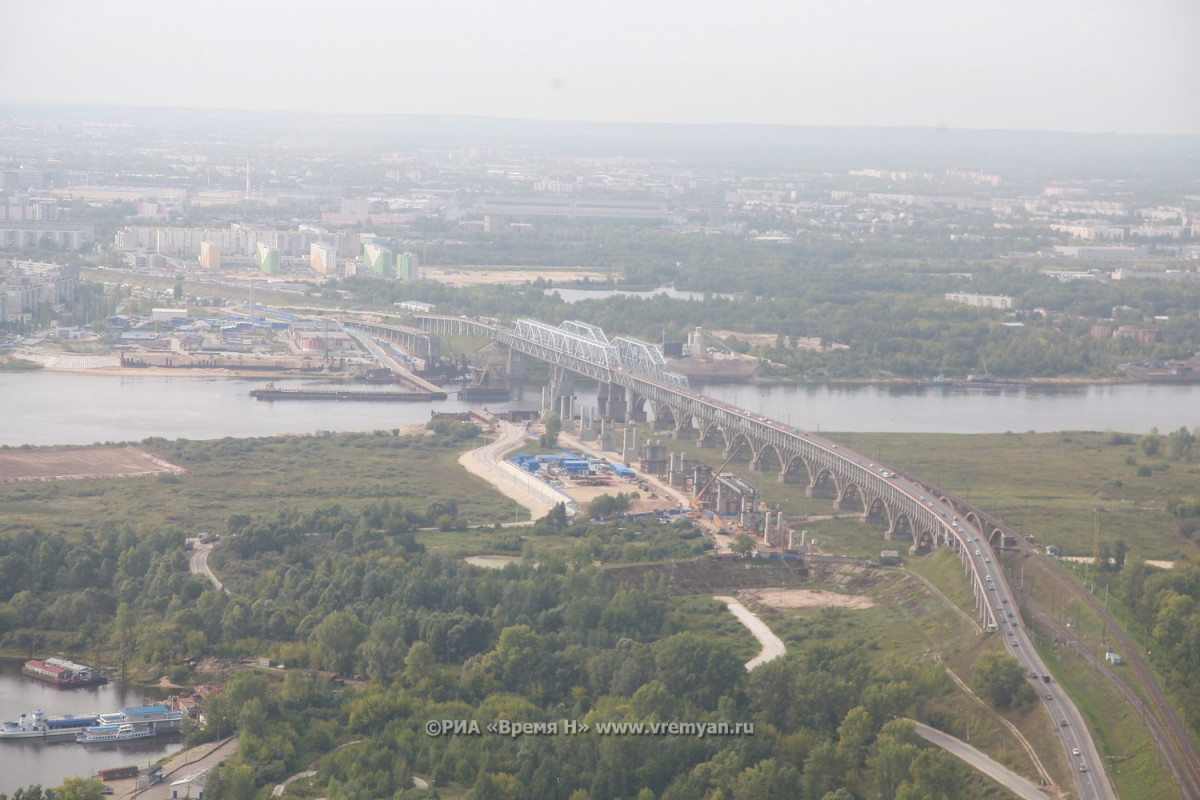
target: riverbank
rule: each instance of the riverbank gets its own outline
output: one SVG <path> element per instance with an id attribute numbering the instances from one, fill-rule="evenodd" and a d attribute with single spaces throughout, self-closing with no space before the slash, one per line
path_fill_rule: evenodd
<path id="1" fill-rule="evenodd" d="M 817 379 L 753 376 L 736 379 L 736 383 L 760 387 L 789 386 L 826 386 L 939 388 L 981 391 L 1030 387 L 1078 387 L 1112 385 L 1163 385 L 1163 382 L 1116 376 L 1106 378 L 1061 376 L 1052 378 L 1023 378 L 994 383 L 957 381 L 943 387 L 933 384 L 927 379 L 870 377 Z M 241 379 L 310 379 L 349 380 L 350 376 L 344 374 L 295 370 L 268 371 L 233 367 L 166 367 L 156 366 L 138 367 L 120 366 L 74 367 L 54 365 L 40 365 L 31 369 L 18 368 L 2 370 L 10 374 L 41 371 L 87 375 L 226 378 Z M 696 383 L 704 383 L 703 376 L 695 376 Z"/>

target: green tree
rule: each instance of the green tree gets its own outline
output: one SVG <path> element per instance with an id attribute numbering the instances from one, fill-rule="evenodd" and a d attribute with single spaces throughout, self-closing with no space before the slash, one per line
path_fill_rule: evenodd
<path id="1" fill-rule="evenodd" d="M 893 720 L 883 727 L 871 748 L 866 763 L 866 768 L 879 796 L 885 800 L 895 800 L 898 789 L 909 774 L 910 767 L 920 750 L 912 740 L 915 736 L 912 723 L 907 720 Z"/>
<path id="2" fill-rule="evenodd" d="M 1024 696 L 1033 694 L 1025 679 L 1024 669 L 1016 659 L 1005 652 L 986 652 L 977 660 L 972 679 L 972 686 L 975 692 L 999 709 L 1006 709 L 1019 706 L 1033 698 Z"/>
<path id="3" fill-rule="evenodd" d="M 540 440 L 540 444 L 546 448 L 556 448 L 558 436 L 562 430 L 562 421 L 560 415 L 551 413 L 546 416 L 544 427 L 544 433 Z"/>
<path id="4" fill-rule="evenodd" d="M 743 557 L 747 557 L 755 552 L 756 546 L 754 539 L 745 534 L 738 534 L 730 546 L 731 551 Z"/>
<path id="5" fill-rule="evenodd" d="M 1195 438 L 1191 431 L 1185 426 L 1181 426 L 1178 430 L 1171 432 L 1167 437 L 1167 446 L 1169 458 L 1175 461 L 1188 461 L 1192 460 L 1193 449 Z"/>
<path id="6" fill-rule="evenodd" d="M 964 796 L 967 779 L 962 763 L 945 751 L 937 748 L 924 748 L 912 762 L 910 769 L 915 788 L 921 792 L 918 796 L 935 800 L 956 800 Z"/>
<path id="7" fill-rule="evenodd" d="M 539 520 L 539 524 L 544 524 L 556 530 L 561 530 L 567 528 L 570 522 L 565 503 L 561 502 L 555 504 L 547 514 Z"/>
<path id="8" fill-rule="evenodd" d="M 672 635 L 654 644 L 653 651 L 658 678 L 675 697 L 692 701 L 702 708 L 715 709 L 718 700 L 732 691 L 744 678 L 745 670 L 740 660 L 726 641 L 689 632 Z"/>
<path id="9" fill-rule="evenodd" d="M 65 779 L 62 785 L 51 790 L 55 800 L 103 800 L 103 793 L 104 785 L 102 781 L 92 778 L 72 777 Z"/>
<path id="10" fill-rule="evenodd" d="M 353 673 L 357 648 L 368 637 L 369 629 L 351 611 L 343 610 L 329 613 L 313 630 L 310 640 L 316 649 L 318 662 L 322 668 L 338 673 Z"/>

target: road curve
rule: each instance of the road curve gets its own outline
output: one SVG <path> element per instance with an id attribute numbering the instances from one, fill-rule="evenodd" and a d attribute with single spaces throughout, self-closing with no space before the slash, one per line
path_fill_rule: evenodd
<path id="1" fill-rule="evenodd" d="M 987 775 L 1004 787 L 1024 800 L 1047 800 L 1049 794 L 1023 777 L 1005 767 L 965 742 L 920 722 L 913 721 L 917 734 L 963 761 L 978 771 Z"/>
<path id="2" fill-rule="evenodd" d="M 189 572 L 207 577 L 218 591 L 226 591 L 222 583 L 208 567 L 207 560 L 212 548 L 210 544 L 200 544 L 196 543 L 189 556 Z"/>
<path id="3" fill-rule="evenodd" d="M 518 426 L 497 420 L 501 428 L 501 437 L 478 448 L 463 453 L 459 458 L 459 464 L 469 472 L 491 483 L 502 493 L 511 498 L 530 512 L 531 521 L 521 524 L 528 524 L 550 512 L 558 502 L 564 502 L 570 509 L 571 498 L 558 492 L 512 464 L 503 460 L 507 454 L 520 448 L 525 440 L 525 432 Z"/>
<path id="4" fill-rule="evenodd" d="M 714 599 L 725 603 L 727 607 L 751 632 L 758 640 L 762 646 L 760 653 L 745 664 L 746 671 L 751 671 L 759 666 L 782 656 L 786 653 L 786 646 L 761 619 L 733 597 L 725 596 L 714 596 Z"/>

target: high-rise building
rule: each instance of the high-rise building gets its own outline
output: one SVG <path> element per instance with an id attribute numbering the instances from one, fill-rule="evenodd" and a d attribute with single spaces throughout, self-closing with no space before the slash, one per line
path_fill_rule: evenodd
<path id="1" fill-rule="evenodd" d="M 280 271 L 280 251 L 261 242 L 257 246 L 254 258 L 256 266 L 263 272 L 267 274 L 278 274 Z"/>
<path id="2" fill-rule="evenodd" d="M 366 197 L 360 197 L 356 198 L 343 198 L 340 203 L 341 213 L 358 216 L 366 216 L 370 214 L 371 204 L 370 199 Z"/>
<path id="3" fill-rule="evenodd" d="M 313 242 L 310 247 L 310 263 L 313 269 L 320 274 L 333 276 L 337 274 L 337 249 L 335 244 L 319 242 Z"/>
<path id="4" fill-rule="evenodd" d="M 200 265 L 204 268 L 214 270 L 219 270 L 221 261 L 221 250 L 220 246 L 209 242 L 201 242 Z"/>
<path id="5" fill-rule="evenodd" d="M 375 243 L 364 243 L 363 248 L 363 259 L 368 269 L 374 274 L 389 278 L 396 278 L 396 257 L 392 249 Z"/>
<path id="6" fill-rule="evenodd" d="M 419 258 L 416 253 L 408 252 L 404 252 L 396 257 L 396 278 L 402 281 L 414 281 L 420 279 Z"/>

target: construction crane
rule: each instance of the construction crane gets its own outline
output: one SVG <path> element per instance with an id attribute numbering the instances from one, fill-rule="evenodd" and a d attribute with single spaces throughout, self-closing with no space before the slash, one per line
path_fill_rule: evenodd
<path id="1" fill-rule="evenodd" d="M 694 510 L 699 507 L 700 502 L 708 490 L 717 479 L 722 472 L 732 461 L 738 454 L 746 441 L 740 440 L 722 465 L 714 472 L 710 478 L 695 496 L 689 505 L 689 509 Z"/>

